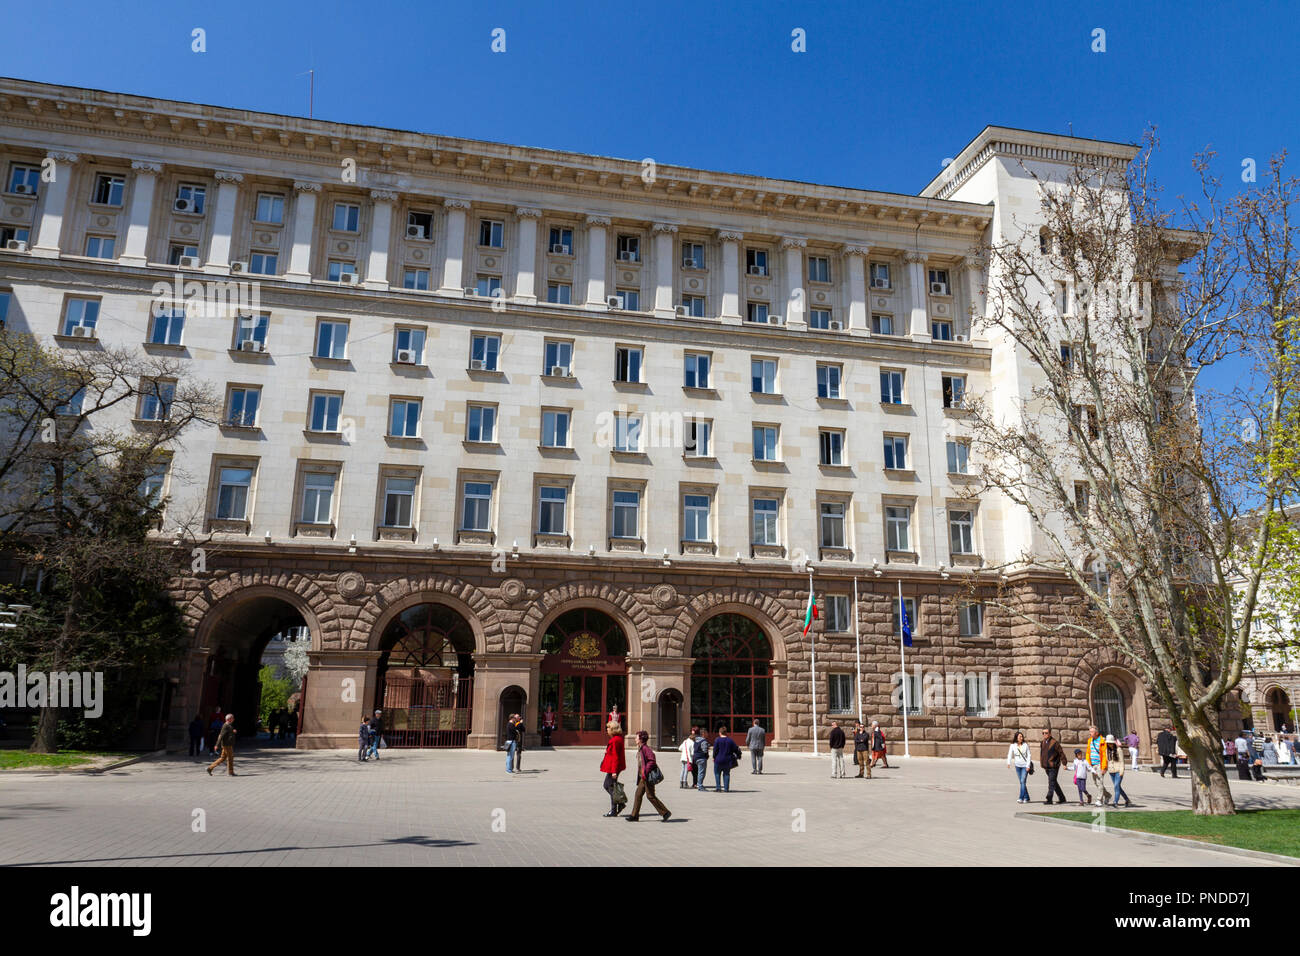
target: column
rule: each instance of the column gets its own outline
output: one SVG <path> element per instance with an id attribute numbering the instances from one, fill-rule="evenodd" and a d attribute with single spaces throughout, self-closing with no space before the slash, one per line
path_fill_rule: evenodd
<path id="1" fill-rule="evenodd" d="M 213 211 L 212 230 L 208 256 L 204 264 L 204 272 L 228 274 L 233 233 L 235 212 L 240 184 L 243 180 L 243 175 L 233 171 L 216 170 L 213 175 L 218 184 L 218 190 Z M 311 207 L 314 215 L 314 196 Z M 295 240 L 297 222 L 295 218 Z"/>
<path id="2" fill-rule="evenodd" d="M 397 191 L 378 189 L 370 192 L 373 210 L 368 261 L 363 285 L 366 289 L 387 290 L 390 286 L 388 271 L 389 247 L 391 242 L 393 205 L 397 198 Z"/>
<path id="3" fill-rule="evenodd" d="M 865 264 L 869 254 L 869 247 L 858 245 L 847 245 L 844 250 L 848 288 L 848 328 L 850 332 L 870 334 L 868 318 L 869 311 L 866 298 Z"/>
<path id="4" fill-rule="evenodd" d="M 587 287 L 585 303 L 589 308 L 605 309 L 606 275 L 606 253 L 607 249 L 606 228 L 612 223 L 609 217 L 595 215 L 586 217 L 587 233 Z"/>
<path id="5" fill-rule="evenodd" d="M 465 199 L 449 198 L 444 201 L 444 207 L 448 210 L 446 222 L 447 229 L 441 285 L 438 291 L 442 294 L 464 297 L 463 274 L 466 219 L 467 211 L 471 204 Z"/>
<path id="6" fill-rule="evenodd" d="M 148 161 L 133 161 L 131 165 L 135 173 L 124 250 L 119 260 L 122 264 L 132 266 L 143 266 L 147 264 L 147 245 L 150 219 L 152 212 L 157 177 L 162 171 L 162 164 Z"/>
<path id="7" fill-rule="evenodd" d="M 986 298 L 985 294 L 983 265 L 979 260 L 972 257 L 967 257 L 962 260 L 960 265 L 965 278 L 965 287 L 968 315 L 967 327 L 964 331 L 970 341 L 975 341 L 977 335 L 982 343 L 986 340 L 986 331 L 981 325 L 986 313 Z"/>
<path id="8" fill-rule="evenodd" d="M 679 228 L 675 224 L 659 222 L 652 225 L 654 241 L 655 274 L 656 280 L 654 310 L 657 317 L 673 318 L 675 314 L 673 296 L 674 260 L 673 254 L 674 238 Z"/>
<path id="9" fill-rule="evenodd" d="M 782 279 L 783 297 L 783 307 L 787 327 L 806 328 L 808 307 L 803 279 L 804 270 L 803 257 L 806 246 L 806 239 L 799 237 L 782 237 L 780 245 L 783 255 Z"/>
<path id="10" fill-rule="evenodd" d="M 52 151 L 47 154 L 47 158 L 53 161 L 53 177 L 49 182 L 42 181 L 42 199 L 41 212 L 31 250 L 33 255 L 50 258 L 58 258 L 60 250 L 60 242 L 70 184 L 73 177 L 73 168 L 80 159 L 80 155 L 70 152 Z"/>
<path id="11" fill-rule="evenodd" d="M 731 231 L 719 231 L 719 238 L 722 244 L 722 262 L 721 266 L 722 290 L 722 297 L 720 318 L 726 323 L 738 325 L 741 321 L 739 309 L 740 297 L 741 265 L 739 255 L 739 245 L 744 239 L 743 233 Z"/>
<path id="12" fill-rule="evenodd" d="M 537 237 L 538 223 L 542 213 L 540 209 L 532 207 L 520 207 L 515 210 L 519 221 L 518 262 L 514 294 L 514 300 L 527 304 L 533 304 L 537 301 L 536 292 Z"/>
<path id="13" fill-rule="evenodd" d="M 321 183 L 302 181 L 295 181 L 294 188 L 297 193 L 294 215 L 294 221 L 289 269 L 283 277 L 289 281 L 302 282 L 311 282 L 310 269 L 315 222 L 316 196 L 321 190 Z"/>
<path id="14" fill-rule="evenodd" d="M 918 253 L 907 253 L 905 257 L 908 275 L 908 283 L 906 305 L 910 316 L 909 321 L 911 338 L 916 341 L 928 341 L 932 340 L 928 311 L 928 287 L 926 283 L 926 255 Z"/>

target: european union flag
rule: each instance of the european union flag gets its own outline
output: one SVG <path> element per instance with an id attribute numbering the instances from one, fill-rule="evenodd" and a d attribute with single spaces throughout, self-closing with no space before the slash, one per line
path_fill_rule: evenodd
<path id="1" fill-rule="evenodd" d="M 912 646 L 912 632 L 906 608 L 905 600 L 900 597 L 900 620 L 904 646 L 908 647 Z"/>

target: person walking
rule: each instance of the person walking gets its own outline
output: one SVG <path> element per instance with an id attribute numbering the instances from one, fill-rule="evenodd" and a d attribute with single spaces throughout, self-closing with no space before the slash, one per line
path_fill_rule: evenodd
<path id="1" fill-rule="evenodd" d="M 371 741 L 371 734 L 369 721 L 363 716 L 358 729 L 358 742 L 359 746 L 358 757 L 359 762 L 364 762 L 368 757 Z"/>
<path id="2" fill-rule="evenodd" d="M 1165 776 L 1166 770 L 1170 770 L 1174 779 L 1178 779 L 1176 754 L 1177 746 L 1177 739 L 1174 734 L 1172 726 L 1168 726 L 1163 730 L 1156 737 L 1157 750 L 1162 762 L 1160 773 L 1161 778 Z"/>
<path id="3" fill-rule="evenodd" d="M 234 749 L 236 734 L 234 726 L 234 714 L 227 714 L 217 737 L 216 745 L 220 750 L 220 755 L 207 768 L 207 773 L 211 776 L 214 769 L 224 762 L 227 766 L 227 774 L 231 776 L 236 775 L 234 769 Z"/>
<path id="4" fill-rule="evenodd" d="M 1119 748 L 1119 744 L 1114 735 L 1108 735 L 1106 739 L 1107 765 L 1109 775 L 1112 782 L 1113 794 L 1112 807 L 1118 808 L 1120 799 L 1124 799 L 1124 806 L 1129 807 L 1133 804 L 1122 788 L 1122 780 L 1125 770 L 1123 755 Z"/>
<path id="5" fill-rule="evenodd" d="M 1109 803 L 1110 793 L 1106 786 L 1106 777 L 1108 760 L 1105 742 L 1098 729 L 1095 725 L 1090 725 L 1087 746 L 1088 777 L 1091 782 L 1095 783 L 1099 791 L 1100 805 L 1105 806 Z"/>
<path id="6" fill-rule="evenodd" d="M 878 762 L 883 762 L 883 768 L 890 769 L 887 760 L 887 748 L 886 739 L 877 721 L 873 721 L 871 727 L 871 766 L 874 768 Z"/>
<path id="7" fill-rule="evenodd" d="M 832 770 L 831 775 L 832 779 L 840 779 L 845 778 L 843 754 L 846 738 L 837 721 L 832 721 L 828 742 L 830 748 L 832 761 Z"/>
<path id="8" fill-rule="evenodd" d="M 693 757 L 696 783 L 698 792 L 704 792 L 705 786 L 707 764 L 709 753 L 709 742 L 702 730 L 695 739 Z"/>
<path id="9" fill-rule="evenodd" d="M 375 759 L 379 759 L 378 751 L 383 743 L 382 737 L 383 727 L 382 710 L 376 709 L 369 721 L 369 726 L 371 734 L 370 747 L 369 755 Z"/>
<path id="10" fill-rule="evenodd" d="M 1044 801 L 1047 806 L 1052 804 L 1054 795 L 1058 796 L 1061 804 L 1068 802 L 1058 782 L 1059 771 L 1066 758 L 1065 753 L 1050 731 L 1045 729 L 1042 733 L 1043 739 L 1040 748 L 1040 763 L 1046 773 L 1048 784 L 1048 798 Z"/>
<path id="11" fill-rule="evenodd" d="M 1088 766 L 1083 757 L 1083 750 L 1075 748 L 1074 753 L 1073 770 L 1074 780 L 1079 796 L 1080 805 L 1091 804 L 1092 798 L 1087 789 Z"/>
<path id="12" fill-rule="evenodd" d="M 626 795 L 618 781 L 618 777 L 626 768 L 624 742 L 620 724 L 611 721 L 606 725 L 609 738 L 604 756 L 599 769 L 605 773 L 604 787 L 610 799 L 610 810 L 603 815 L 607 817 L 616 817 L 626 805 Z"/>
<path id="13" fill-rule="evenodd" d="M 189 756 L 202 756 L 204 742 L 203 738 L 204 734 L 204 724 L 201 716 L 196 715 L 189 725 L 188 731 L 189 735 Z"/>
<path id="14" fill-rule="evenodd" d="M 1239 779 L 1250 781 L 1251 777 L 1250 767 L 1251 763 L 1251 752 L 1244 731 L 1235 738 L 1234 743 Z"/>
<path id="15" fill-rule="evenodd" d="M 515 773 L 516 757 L 516 751 L 520 743 L 517 728 L 517 721 L 518 715 L 513 713 L 507 718 L 506 735 L 506 773 Z"/>
<path id="16" fill-rule="evenodd" d="M 751 759 L 751 774 L 763 774 L 763 759 L 766 740 L 766 730 L 762 727 L 758 718 L 754 718 L 752 725 L 746 733 L 746 746 L 750 753 Z"/>
<path id="17" fill-rule="evenodd" d="M 871 778 L 870 736 L 862 723 L 856 723 L 854 734 L 854 758 L 858 768 L 857 778 Z"/>
<path id="18" fill-rule="evenodd" d="M 728 735 L 726 726 L 720 725 L 713 746 L 714 771 L 715 775 L 715 792 L 729 792 L 730 774 L 731 770 L 739 764 L 741 755 L 739 746 Z"/>
<path id="19" fill-rule="evenodd" d="M 1027 777 L 1031 771 L 1032 761 L 1030 749 L 1022 732 L 1017 731 L 1009 748 L 1007 758 L 1007 767 L 1016 769 L 1020 788 L 1018 802 L 1022 804 L 1030 802 L 1027 784 Z"/>
<path id="20" fill-rule="evenodd" d="M 1138 768 L 1138 751 L 1140 740 L 1135 730 L 1130 730 L 1124 739 L 1125 744 L 1128 748 L 1131 757 L 1132 769 L 1136 771 Z"/>
<path id="21" fill-rule="evenodd" d="M 681 770 L 679 789 L 688 789 L 692 785 L 688 781 L 694 766 L 694 748 L 696 733 L 699 728 L 692 726 L 689 734 L 678 749 L 680 754 Z"/>
<path id="22" fill-rule="evenodd" d="M 521 714 L 515 714 L 514 720 L 515 744 L 513 755 L 513 773 L 522 773 L 522 754 L 525 749 L 525 739 L 526 729 L 525 722 Z"/>
<path id="23" fill-rule="evenodd" d="M 671 816 L 671 812 L 655 795 L 655 786 L 663 780 L 663 775 L 658 766 L 655 754 L 648 744 L 648 733 L 643 730 L 637 731 L 638 783 L 631 812 L 626 819 L 633 822 L 638 821 L 643 797 L 648 798 L 650 802 L 660 814 L 663 821 L 667 822 Z"/>

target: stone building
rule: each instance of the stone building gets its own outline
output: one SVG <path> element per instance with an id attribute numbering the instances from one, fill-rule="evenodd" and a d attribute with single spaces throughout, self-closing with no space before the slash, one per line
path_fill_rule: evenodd
<path id="1" fill-rule="evenodd" d="M 534 737 L 544 711 L 556 714 L 555 744 L 598 744 L 611 706 L 668 745 L 692 723 L 742 728 L 758 716 L 776 746 L 804 749 L 835 720 L 880 719 L 898 750 L 905 686 L 912 753 L 1001 755 L 1012 732 L 1050 724 L 1069 740 L 1093 720 L 1152 739 L 1158 705 L 1133 671 L 1109 653 L 1043 634 L 985 609 L 968 582 L 1035 543 L 1026 515 L 974 490 L 963 395 L 989 392 L 1008 402 L 1030 389 L 1032 371 L 1011 346 L 985 340 L 971 320 L 986 308 L 985 244 L 1038 227 L 1030 170 L 1051 176 L 1078 150 L 1126 161 L 1135 147 L 989 126 L 917 196 L 817 185 L 222 108 L 14 80 L 0 81 L 0 306 L 5 323 L 67 350 L 135 344 L 225 391 L 224 424 L 190 433 L 154 486 L 168 503 L 162 548 L 193 518 L 204 560 L 176 588 L 194 643 L 175 671 L 171 731 L 179 738 L 192 713 L 231 708 L 246 728 L 256 714 L 258 660 L 275 634 L 305 625 L 313 641 L 299 745 L 351 746 L 360 714 L 382 706 L 397 745 L 496 747 L 506 713 L 522 712 Z M 1022 572 L 1005 582 L 1018 601 L 1047 609 L 1073 600 L 1064 580 Z M 898 591 L 916 632 L 901 682 Z M 806 639 L 801 633 L 811 574 L 822 614 Z M 138 428 L 166 410 L 164 397 L 127 415 Z"/>

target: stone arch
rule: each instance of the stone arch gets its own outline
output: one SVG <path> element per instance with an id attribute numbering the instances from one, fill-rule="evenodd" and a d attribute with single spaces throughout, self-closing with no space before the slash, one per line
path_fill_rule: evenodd
<path id="1" fill-rule="evenodd" d="M 1152 741 L 1153 733 L 1144 684 L 1134 671 L 1120 663 L 1109 663 L 1094 669 L 1087 683 L 1086 698 L 1089 722 L 1098 724 L 1098 716 L 1094 711 L 1094 698 L 1100 684 L 1110 684 L 1116 687 L 1122 696 L 1125 723 L 1127 730 L 1138 732 L 1141 748 L 1148 748 Z"/>
<path id="2" fill-rule="evenodd" d="M 467 621 L 473 633 L 476 654 L 506 651 L 506 644 L 503 627 L 493 603 L 481 590 L 460 580 L 443 575 L 430 575 L 424 578 L 399 578 L 389 582 L 375 592 L 359 611 L 350 642 L 357 649 L 378 650 L 383 634 L 393 619 L 404 610 L 422 603 L 442 604 L 455 610 Z"/>
<path id="3" fill-rule="evenodd" d="M 771 643 L 774 661 L 786 661 L 789 656 L 787 644 L 799 631 L 797 620 L 779 601 L 758 591 L 734 588 L 702 593 L 689 601 L 678 616 L 669 637 L 670 655 L 681 657 L 689 656 L 689 650 L 699 629 L 707 620 L 722 614 L 736 614 L 750 618 L 762 628 Z"/>
<path id="4" fill-rule="evenodd" d="M 591 608 L 607 614 L 619 624 L 628 640 L 630 658 L 640 658 L 644 647 L 654 648 L 653 642 L 642 643 L 642 636 L 651 637 L 652 622 L 646 610 L 632 594 L 604 583 L 585 581 L 569 582 L 543 592 L 525 613 L 518 629 L 514 651 L 519 652 L 540 653 L 542 637 L 550 623 L 563 613 L 579 608 Z"/>
<path id="5" fill-rule="evenodd" d="M 194 636 L 194 648 L 205 646 L 214 627 L 229 612 L 249 602 L 264 598 L 281 600 L 299 612 L 311 632 L 312 650 L 319 651 L 326 642 L 326 634 L 334 635 L 337 630 L 338 617 L 333 599 L 315 582 L 302 575 L 251 571 L 235 571 L 206 583 L 201 590 L 186 601 L 182 614 L 186 626 Z"/>

